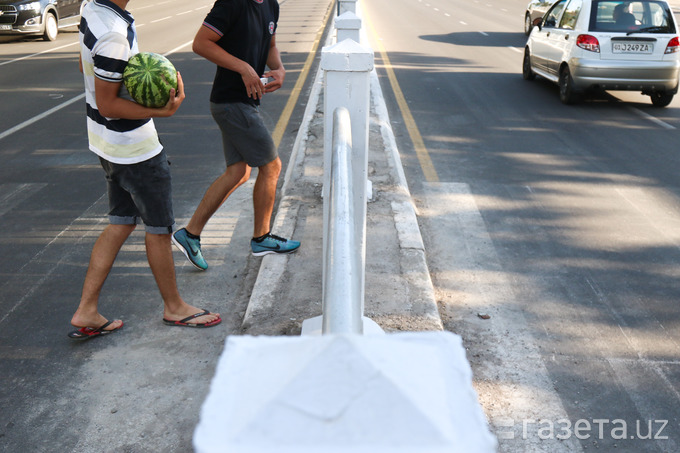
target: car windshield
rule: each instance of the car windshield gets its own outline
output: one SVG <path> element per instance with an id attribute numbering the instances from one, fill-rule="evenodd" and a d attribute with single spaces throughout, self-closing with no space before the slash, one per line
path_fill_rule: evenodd
<path id="1" fill-rule="evenodd" d="M 592 6 L 589 31 L 600 31 L 634 33 L 676 33 L 670 10 L 666 2 L 651 0 L 647 1 L 595 0 Z"/>

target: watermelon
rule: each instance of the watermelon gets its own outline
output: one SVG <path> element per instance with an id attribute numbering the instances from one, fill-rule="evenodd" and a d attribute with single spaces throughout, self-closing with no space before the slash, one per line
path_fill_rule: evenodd
<path id="1" fill-rule="evenodd" d="M 159 54 L 150 52 L 140 52 L 130 58 L 123 74 L 123 82 L 133 100 L 138 103 L 147 107 L 156 108 L 163 107 L 169 100 L 171 88 L 177 89 L 178 83 L 176 70 L 172 63 L 165 57 Z"/>

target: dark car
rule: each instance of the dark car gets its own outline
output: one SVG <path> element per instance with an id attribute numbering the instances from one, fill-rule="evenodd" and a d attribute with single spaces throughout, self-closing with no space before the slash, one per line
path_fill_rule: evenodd
<path id="1" fill-rule="evenodd" d="M 89 0 L 0 0 L 0 35 L 42 35 L 45 40 L 50 41 L 56 40 L 60 28 L 78 26 L 80 19 L 80 14 L 84 6 Z"/>

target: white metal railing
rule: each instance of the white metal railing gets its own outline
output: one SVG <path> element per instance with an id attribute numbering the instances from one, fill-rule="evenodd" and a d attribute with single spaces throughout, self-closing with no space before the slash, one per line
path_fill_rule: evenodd
<path id="1" fill-rule="evenodd" d="M 371 49 L 358 43 L 361 20 L 354 15 L 356 0 L 343 0 L 342 9 L 347 8 L 336 20 L 339 41 L 322 49 L 321 68 L 324 72 L 324 176 L 322 195 L 324 199 L 323 226 L 323 254 L 321 266 L 323 270 L 322 315 L 303 321 L 302 334 L 379 333 L 383 330 L 373 321 L 363 317 L 364 301 L 366 242 L 366 214 L 367 202 L 371 197 L 371 184 L 368 178 L 368 141 L 370 98 L 370 75 L 374 65 L 374 55 Z"/>
<path id="2" fill-rule="evenodd" d="M 365 256 L 361 251 L 361 238 L 357 238 L 355 225 L 363 216 L 355 216 L 355 208 L 352 195 L 354 176 L 352 170 L 352 145 L 351 122 L 349 111 L 343 107 L 338 107 L 333 114 L 333 126 L 330 177 L 328 190 L 326 199 L 328 214 L 324 228 L 324 248 L 326 252 L 323 271 L 324 277 L 322 327 L 322 334 L 362 334 L 363 296 L 363 276 L 365 265 Z"/>

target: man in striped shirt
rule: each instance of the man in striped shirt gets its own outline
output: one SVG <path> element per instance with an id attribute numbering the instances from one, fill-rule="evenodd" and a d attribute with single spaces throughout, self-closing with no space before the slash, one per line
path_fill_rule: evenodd
<path id="1" fill-rule="evenodd" d="M 122 74 L 130 57 L 139 52 L 133 17 L 125 9 L 129 0 L 95 0 L 84 7 L 80 25 L 81 69 L 84 75 L 87 110 L 87 125 L 90 150 L 97 154 L 106 175 L 110 208 L 108 225 L 95 243 L 84 283 L 80 304 L 71 321 L 77 329 L 68 335 L 74 339 L 85 339 L 114 332 L 124 326 L 121 320 L 109 321 L 97 311 L 99 294 L 120 249 L 140 220 L 145 223 L 147 257 L 164 302 L 164 322 L 169 325 L 196 327 L 209 327 L 221 323 L 220 316 L 187 304 L 181 297 L 177 288 L 170 239 L 174 224 L 169 167 L 152 118 L 173 116 L 185 98 L 182 79 L 178 73 L 178 90 L 171 90 L 170 101 L 163 107 L 155 109 L 145 107 L 132 101 L 122 82 Z"/>

